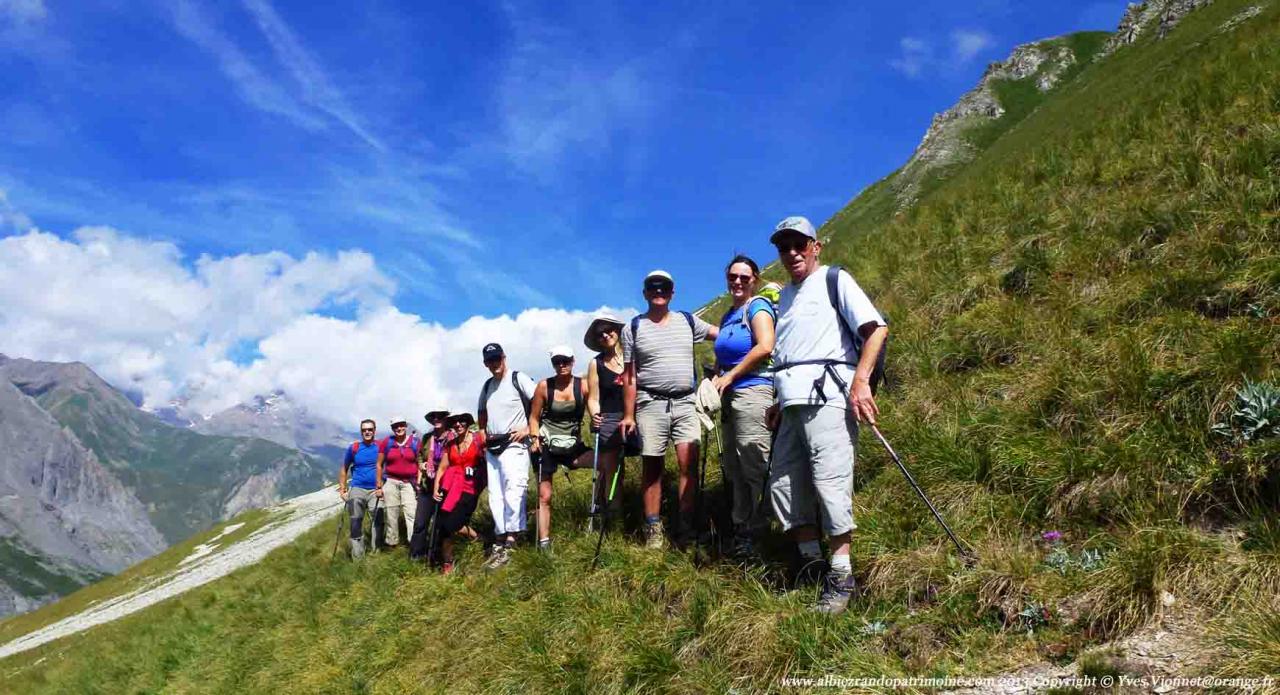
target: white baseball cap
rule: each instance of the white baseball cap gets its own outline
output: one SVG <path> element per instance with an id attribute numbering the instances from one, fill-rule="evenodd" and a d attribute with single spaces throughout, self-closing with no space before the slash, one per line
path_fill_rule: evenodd
<path id="1" fill-rule="evenodd" d="M 651 282 L 655 280 L 664 280 L 674 286 L 674 280 L 670 273 L 664 270 L 656 269 L 649 272 L 644 279 L 644 286 L 646 289 L 650 287 Z"/>
<path id="2" fill-rule="evenodd" d="M 791 216 L 784 219 L 776 225 L 773 233 L 770 238 L 771 242 L 775 241 L 780 234 L 786 231 L 794 231 L 812 239 L 817 239 L 816 230 L 808 219 L 802 216 Z"/>
<path id="3" fill-rule="evenodd" d="M 563 357 L 573 358 L 574 356 L 572 349 L 566 345 L 559 344 L 552 347 L 548 350 L 550 358 Z"/>
<path id="4" fill-rule="evenodd" d="M 394 428 L 398 424 L 403 424 L 407 425 L 409 421 L 405 418 L 400 416 L 396 416 L 391 419 L 389 425 Z"/>

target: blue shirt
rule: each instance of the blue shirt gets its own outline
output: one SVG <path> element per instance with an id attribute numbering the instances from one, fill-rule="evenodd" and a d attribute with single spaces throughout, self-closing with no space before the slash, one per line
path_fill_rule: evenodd
<path id="1" fill-rule="evenodd" d="M 776 314 L 770 302 L 762 298 L 758 298 L 749 302 L 744 308 L 732 309 L 720 321 L 720 332 L 714 344 L 714 351 L 722 373 L 741 363 L 745 357 L 755 344 L 754 336 L 749 326 L 745 325 L 742 320 L 742 313 L 744 309 L 748 311 L 749 320 L 754 319 L 761 311 L 766 312 L 776 320 Z M 730 389 L 738 389 L 761 385 L 772 385 L 772 377 L 765 374 L 755 373 L 748 373 L 735 380 L 731 385 Z"/>
<path id="2" fill-rule="evenodd" d="M 376 439 L 373 443 L 367 444 L 359 442 L 347 448 L 343 465 L 350 468 L 349 486 L 362 488 L 371 490 L 376 488 L 376 465 L 380 447 Z"/>

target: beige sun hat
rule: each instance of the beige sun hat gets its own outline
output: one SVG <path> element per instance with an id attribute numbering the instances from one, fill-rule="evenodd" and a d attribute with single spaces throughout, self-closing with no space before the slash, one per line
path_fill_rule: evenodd
<path id="1" fill-rule="evenodd" d="M 596 353 L 603 352 L 605 349 L 600 343 L 599 337 L 597 333 L 601 324 L 605 324 L 612 325 L 620 332 L 625 323 L 612 314 L 607 312 L 601 312 L 596 315 L 589 325 L 584 335 L 584 344 L 591 350 Z"/>

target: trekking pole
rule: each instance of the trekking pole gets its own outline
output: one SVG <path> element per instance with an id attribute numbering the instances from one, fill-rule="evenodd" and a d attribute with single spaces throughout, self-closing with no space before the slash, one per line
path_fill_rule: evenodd
<path id="1" fill-rule="evenodd" d="M 698 563 L 701 553 L 701 541 L 702 531 L 705 525 L 705 510 L 703 506 L 703 483 L 706 461 L 707 446 L 701 446 L 709 443 L 709 438 L 704 435 L 699 443 L 701 450 L 699 457 L 694 461 L 696 481 L 694 504 L 694 562 Z"/>
<path id="2" fill-rule="evenodd" d="M 960 553 L 967 560 L 974 560 L 971 552 L 964 547 L 931 501 L 905 466 L 876 425 L 872 424 L 871 429 L 877 438 L 889 454 L 910 485 L 925 503 L 936 519 Z"/>
<path id="3" fill-rule="evenodd" d="M 592 474 L 591 493 L 591 499 L 589 507 L 588 532 L 594 530 L 593 525 L 598 514 L 597 497 L 598 478 L 599 470 L 598 466 L 599 460 L 600 435 L 597 429 L 594 434 Z"/>
<path id="4" fill-rule="evenodd" d="M 370 532 L 371 544 L 370 553 L 375 554 L 379 551 L 378 526 L 378 519 L 377 514 L 380 506 L 383 505 L 383 498 L 375 496 L 370 515 Z"/>
<path id="5" fill-rule="evenodd" d="M 342 534 L 344 523 L 348 515 L 344 515 L 341 511 L 338 516 L 338 527 L 334 546 L 331 554 L 330 563 L 331 564 L 335 557 L 342 538 Z M 344 511 L 349 511 L 346 501 L 343 502 Z M 349 526 L 349 523 L 344 525 Z"/>
<path id="6" fill-rule="evenodd" d="M 543 461 L 545 454 L 540 448 L 538 453 L 537 476 L 537 481 L 535 485 L 535 494 L 537 499 L 535 517 L 535 548 L 541 549 L 542 534 L 541 519 L 541 510 L 542 506 L 540 489 L 542 475 Z"/>
<path id="7" fill-rule="evenodd" d="M 607 497 L 601 513 L 601 519 L 600 530 L 591 567 L 592 572 L 596 569 L 600 555 L 602 544 L 606 529 L 609 511 L 616 489 L 618 479 L 622 466 L 622 460 L 620 456 L 613 474 L 608 496 Z"/>

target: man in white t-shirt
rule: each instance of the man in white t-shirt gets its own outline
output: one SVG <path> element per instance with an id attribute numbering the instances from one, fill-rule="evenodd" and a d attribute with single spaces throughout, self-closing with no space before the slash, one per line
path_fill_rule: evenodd
<path id="1" fill-rule="evenodd" d="M 495 528 L 495 545 L 486 567 L 493 569 L 506 565 L 516 541 L 516 534 L 525 531 L 525 500 L 531 463 L 528 445 L 530 401 L 537 385 L 522 373 L 508 371 L 504 351 L 498 343 L 489 343 L 482 350 L 484 363 L 491 375 L 482 388 L 477 408 L 477 425 L 486 435 L 486 456 L 490 506 Z"/>
<path id="2" fill-rule="evenodd" d="M 778 224 L 771 238 L 792 281 L 782 291 L 778 307 L 774 352 L 776 401 L 765 417 L 777 428 L 769 487 L 775 514 L 797 543 L 803 568 L 821 566 L 818 521 L 828 536 L 832 560 L 815 610 L 830 614 L 843 613 L 855 588 L 850 557 L 850 535 L 855 526 L 852 511 L 853 472 L 858 420 L 874 425 L 878 411 L 871 389 L 871 377 L 888 331 L 884 319 L 849 274 L 841 271 L 836 279 L 836 301 L 834 307 L 828 289 L 828 268 L 819 264 L 820 243 L 812 225 L 805 217 L 789 217 Z"/>

